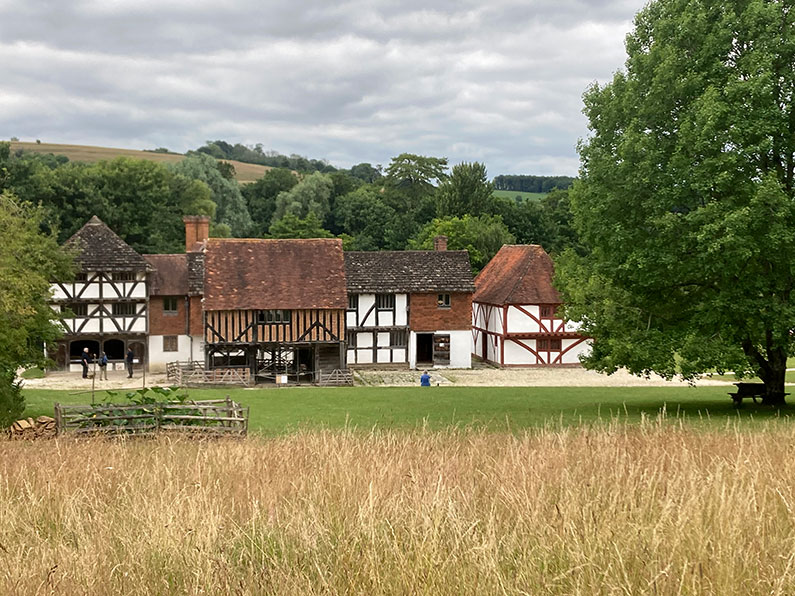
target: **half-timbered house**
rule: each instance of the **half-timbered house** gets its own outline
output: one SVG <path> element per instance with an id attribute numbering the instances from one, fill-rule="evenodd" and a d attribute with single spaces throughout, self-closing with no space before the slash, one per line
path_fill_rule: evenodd
<path id="1" fill-rule="evenodd" d="M 346 318 L 347 358 L 349 367 L 356 365 L 469 368 L 471 364 L 470 329 L 473 285 L 469 257 L 467 251 L 446 251 L 443 244 L 435 251 L 411 251 L 345 252 L 345 259 L 348 299 Z"/>
<path id="2" fill-rule="evenodd" d="M 204 306 L 206 365 L 208 369 L 231 368 L 247 369 L 259 381 L 273 380 L 283 375 L 300 380 L 313 381 L 318 374 L 346 368 L 344 347 L 346 296 L 345 273 L 341 240 L 335 239 L 246 240 L 234 239 L 209 239 L 204 255 L 205 263 Z"/>
<path id="3" fill-rule="evenodd" d="M 127 244 L 95 215 L 64 244 L 74 252 L 78 271 L 73 282 L 54 282 L 52 304 L 54 309 L 63 314 L 64 337 L 55 346 L 51 346 L 51 355 L 61 368 L 72 368 L 78 371 L 81 352 L 87 347 L 92 355 L 98 355 L 104 350 L 112 363 L 121 366 L 127 349 L 132 348 L 138 363 L 145 363 L 146 350 L 148 295 L 148 272 L 152 269 L 145 259 Z"/>
<path id="4" fill-rule="evenodd" d="M 577 325 L 560 318 L 557 311 L 562 301 L 552 282 L 554 269 L 552 260 L 542 247 L 537 245 L 504 245 L 475 279 L 475 292 L 473 298 L 472 352 L 477 358 L 504 367 L 540 365 L 579 365 L 579 356 L 590 349 L 588 339 L 577 332 Z"/>

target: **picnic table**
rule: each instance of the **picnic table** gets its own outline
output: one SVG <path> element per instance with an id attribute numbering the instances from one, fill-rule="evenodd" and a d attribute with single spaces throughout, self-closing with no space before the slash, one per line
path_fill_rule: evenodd
<path id="1" fill-rule="evenodd" d="M 768 395 L 765 384 L 763 383 L 741 382 L 733 383 L 737 388 L 736 392 L 731 392 L 728 394 L 732 397 L 735 407 L 741 407 L 744 398 L 749 397 L 753 399 L 754 403 L 758 403 L 756 398 L 763 398 Z M 784 393 L 782 397 L 789 395 L 789 393 Z"/>

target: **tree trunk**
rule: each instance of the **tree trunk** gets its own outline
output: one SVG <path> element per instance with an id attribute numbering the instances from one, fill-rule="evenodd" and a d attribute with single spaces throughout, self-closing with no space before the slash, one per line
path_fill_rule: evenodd
<path id="1" fill-rule="evenodd" d="M 744 351 L 752 362 L 756 362 L 760 379 L 764 382 L 766 393 L 762 400 L 763 405 L 780 406 L 786 405 L 785 394 L 785 383 L 787 360 L 787 351 L 779 347 L 769 347 L 766 351 L 767 359 L 752 345 L 750 341 L 745 341 L 742 346 Z"/>

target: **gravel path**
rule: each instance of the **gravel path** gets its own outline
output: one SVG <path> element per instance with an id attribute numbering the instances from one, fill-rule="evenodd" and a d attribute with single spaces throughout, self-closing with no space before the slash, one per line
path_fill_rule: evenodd
<path id="1" fill-rule="evenodd" d="M 559 386 L 603 387 L 654 386 L 687 386 L 687 383 L 678 380 L 668 381 L 656 375 L 648 379 L 631 375 L 623 371 L 608 376 L 578 367 L 565 368 L 540 367 L 524 369 L 499 369 L 477 365 L 471 370 L 453 370 L 441 369 L 429 371 L 434 385 L 455 386 Z M 358 384 L 374 386 L 405 386 L 418 385 L 421 371 L 398 370 L 394 371 L 356 370 L 355 375 Z M 92 387 L 92 379 L 82 379 L 80 373 L 51 372 L 41 379 L 23 380 L 23 387 L 33 388 L 90 391 Z M 143 380 L 139 372 L 133 379 L 128 379 L 125 371 L 108 371 L 109 381 L 95 380 L 95 390 L 137 389 L 143 387 Z M 167 386 L 169 382 L 164 374 L 147 374 L 146 386 Z M 697 382 L 698 386 L 728 386 L 732 383 L 722 380 L 702 379 Z"/>

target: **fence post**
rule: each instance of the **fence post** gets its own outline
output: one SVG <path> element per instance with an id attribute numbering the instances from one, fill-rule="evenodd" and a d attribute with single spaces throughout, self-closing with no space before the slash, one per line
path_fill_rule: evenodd
<path id="1" fill-rule="evenodd" d="M 60 405 L 57 401 L 54 405 L 54 410 L 56 421 L 56 436 L 61 434 L 62 428 L 62 420 L 61 409 Z"/>

